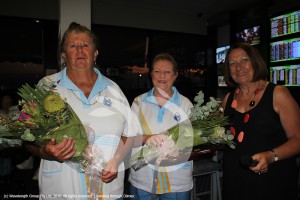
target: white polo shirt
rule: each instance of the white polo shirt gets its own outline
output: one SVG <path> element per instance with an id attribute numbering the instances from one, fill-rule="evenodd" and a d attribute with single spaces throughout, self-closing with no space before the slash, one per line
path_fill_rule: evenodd
<path id="1" fill-rule="evenodd" d="M 116 83 L 105 77 L 95 67 L 95 72 L 99 75 L 88 99 L 84 95 L 82 91 L 66 76 L 66 68 L 60 72 L 42 79 L 39 83 L 39 85 L 49 81 L 54 81 L 57 89 L 62 98 L 65 98 L 68 103 L 74 110 L 84 125 L 89 126 L 95 134 L 95 143 L 100 147 L 103 152 L 103 158 L 107 161 L 114 157 L 115 153 L 120 141 L 121 136 L 132 137 L 136 135 L 136 130 L 135 125 L 132 119 L 132 113 L 126 97 Z M 48 195 L 64 195 L 70 199 L 87 199 L 89 192 L 91 183 L 87 179 L 86 175 L 75 170 L 67 164 L 54 161 L 42 160 L 40 167 L 39 182 L 40 194 L 47 199 L 54 198 Z M 115 199 L 119 197 L 123 194 L 124 175 L 124 163 L 119 165 L 118 177 L 110 183 L 103 183 L 101 194 L 93 194 L 100 199 Z M 86 105 L 82 101 L 87 103 Z"/>
<path id="2" fill-rule="evenodd" d="M 188 119 L 191 107 L 193 106 L 190 100 L 180 94 L 174 86 L 173 89 L 174 92 L 171 98 L 163 107 L 159 107 L 153 94 L 154 89 L 135 98 L 131 107 L 134 113 L 138 116 L 141 109 L 148 126 L 151 130 L 152 134 L 158 134 L 163 132 L 177 124 Z M 192 176 L 193 164 L 192 160 L 187 162 L 173 166 L 163 167 L 159 167 L 158 173 L 155 173 L 155 169 L 153 165 L 149 164 L 136 171 L 131 168 L 130 173 L 129 180 L 132 185 L 147 192 L 159 194 L 175 192 L 182 192 L 191 190 L 193 186 Z M 133 153 L 136 153 L 140 148 L 133 149 Z M 153 180 L 156 175 L 156 182 Z M 142 130 L 139 131 L 143 134 Z"/>

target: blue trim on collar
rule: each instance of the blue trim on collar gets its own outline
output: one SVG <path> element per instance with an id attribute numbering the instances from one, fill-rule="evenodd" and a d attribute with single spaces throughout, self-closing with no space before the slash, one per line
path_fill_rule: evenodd
<path id="1" fill-rule="evenodd" d="M 176 88 L 177 87 L 172 86 L 173 94 L 172 96 L 168 101 L 163 107 L 159 108 L 156 100 L 153 94 L 154 90 L 154 86 L 150 91 L 147 92 L 145 96 L 142 100 L 143 103 L 151 103 L 157 105 L 158 109 L 157 123 L 163 123 L 163 119 L 165 111 L 168 106 L 169 102 L 171 102 L 177 105 L 178 106 L 180 106 L 181 102 L 180 94 L 179 93 Z"/>
<path id="2" fill-rule="evenodd" d="M 112 83 L 106 78 L 105 78 L 97 68 L 94 68 L 94 71 L 97 73 L 98 77 L 89 96 L 89 98 L 87 99 L 84 94 L 68 77 L 66 73 L 67 68 L 65 67 L 64 69 L 59 72 L 57 77 L 55 81 L 55 85 L 62 86 L 68 89 L 76 91 L 79 91 L 80 95 L 80 98 L 84 100 L 86 103 L 90 103 L 90 101 L 93 97 L 106 88 L 106 87 L 111 85 Z"/>
<path id="3" fill-rule="evenodd" d="M 154 86 L 150 91 L 147 92 L 145 96 L 142 100 L 142 102 L 156 104 L 157 106 L 157 102 L 153 94 L 154 90 Z"/>
<path id="4" fill-rule="evenodd" d="M 163 107 L 159 109 L 157 119 L 157 123 L 163 123 L 163 119 L 166 109 L 166 107 Z"/>
<path id="5" fill-rule="evenodd" d="M 170 100 L 172 102 L 178 106 L 180 106 L 181 102 L 180 94 L 177 90 L 175 86 L 173 86 L 172 89 L 173 90 L 173 94 Z"/>
<path id="6" fill-rule="evenodd" d="M 172 102 L 177 105 L 180 106 L 181 102 L 180 94 L 174 85 L 173 87 L 172 85 L 173 94 L 172 96 L 168 101 Z M 158 105 L 157 104 L 157 102 L 153 94 L 154 92 L 154 87 L 149 91 L 147 92 L 145 96 L 142 100 L 142 102 L 151 103 Z M 168 103 L 167 101 L 166 105 Z"/>

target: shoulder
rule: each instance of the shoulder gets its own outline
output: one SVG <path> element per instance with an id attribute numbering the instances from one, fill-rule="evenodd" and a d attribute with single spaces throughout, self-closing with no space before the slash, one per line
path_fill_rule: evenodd
<path id="1" fill-rule="evenodd" d="M 117 83 L 110 79 L 102 75 L 102 80 L 107 86 L 107 88 L 106 89 L 110 91 L 112 94 L 113 95 L 118 95 L 118 93 L 122 94 L 122 96 L 124 96 L 123 92 L 119 85 Z"/>
<path id="2" fill-rule="evenodd" d="M 178 106 L 180 109 L 181 110 L 186 114 L 189 115 L 193 106 L 194 106 L 190 100 L 186 97 L 178 93 L 179 95 L 180 101 L 179 101 L 173 105 L 175 105 Z M 174 110 L 177 110 L 175 107 Z"/>
<path id="3" fill-rule="evenodd" d="M 44 77 L 40 80 L 39 79 L 38 85 L 48 85 L 57 81 L 59 76 L 60 76 L 62 72 L 57 72 L 57 73 L 49 75 Z"/>
<path id="4" fill-rule="evenodd" d="M 117 88 L 121 90 L 118 84 L 112 80 L 103 75 L 101 75 L 103 80 L 104 81 L 108 83 L 110 87 L 112 87 Z"/>
<path id="5" fill-rule="evenodd" d="M 180 103 L 180 105 L 186 105 L 190 107 L 193 106 L 192 102 L 189 100 L 190 99 L 180 93 L 174 85 L 173 87 L 174 92 L 175 90 L 175 95 L 178 96 L 174 98 L 178 98 L 179 96 L 180 101 L 177 103 Z"/>
<path id="6" fill-rule="evenodd" d="M 148 92 L 141 94 L 135 97 L 132 103 L 133 104 L 140 105 L 141 101 L 147 96 Z"/>
<path id="7" fill-rule="evenodd" d="M 186 105 L 190 107 L 193 106 L 192 102 L 186 97 L 180 94 L 181 98 L 182 104 Z"/>
<path id="8" fill-rule="evenodd" d="M 285 111 L 283 110 L 288 109 L 286 110 L 292 109 L 295 107 L 297 107 L 297 104 L 295 100 L 289 91 L 288 88 L 285 87 L 280 85 L 276 85 L 274 88 L 273 93 L 273 103 L 274 109 L 277 113 L 281 110 Z"/>
<path id="9" fill-rule="evenodd" d="M 273 97 L 275 101 L 280 101 L 284 100 L 283 101 L 287 98 L 292 97 L 288 89 L 288 88 L 285 87 L 280 85 L 276 85 L 274 88 L 273 93 Z"/>

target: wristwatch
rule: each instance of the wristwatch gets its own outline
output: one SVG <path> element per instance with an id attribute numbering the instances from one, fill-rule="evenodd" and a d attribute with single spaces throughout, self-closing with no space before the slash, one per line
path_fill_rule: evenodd
<path id="1" fill-rule="evenodd" d="M 279 160 L 278 156 L 273 148 L 271 151 L 273 153 L 274 161 L 275 162 Z"/>

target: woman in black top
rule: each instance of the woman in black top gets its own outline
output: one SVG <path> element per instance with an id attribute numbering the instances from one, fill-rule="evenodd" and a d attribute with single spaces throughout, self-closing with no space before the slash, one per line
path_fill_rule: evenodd
<path id="1" fill-rule="evenodd" d="M 229 116 L 232 123 L 231 131 L 235 138 L 236 145 L 236 149 L 226 149 L 224 152 L 224 159 L 223 199 L 228 200 L 264 199 L 280 200 L 287 199 L 297 199 L 297 178 L 295 157 L 300 151 L 300 111 L 298 105 L 289 92 L 287 88 L 266 81 L 268 74 L 267 66 L 257 50 L 253 47 L 246 43 L 240 43 L 231 47 L 227 54 L 225 62 L 225 80 L 228 85 L 233 86 L 237 86 L 235 90 L 226 95 L 222 104 L 225 116 Z"/>

